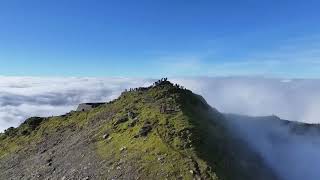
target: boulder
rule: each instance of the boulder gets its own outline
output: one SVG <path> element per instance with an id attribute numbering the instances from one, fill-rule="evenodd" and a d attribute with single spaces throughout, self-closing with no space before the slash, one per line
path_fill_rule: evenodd
<path id="1" fill-rule="evenodd" d="M 148 134 L 152 129 L 152 125 L 148 123 L 145 123 L 142 128 L 141 128 L 139 132 L 139 136 L 147 136 Z"/>
<path id="2" fill-rule="evenodd" d="M 139 121 L 137 117 L 136 117 L 132 120 L 131 124 L 130 122 L 128 126 L 130 127 L 134 127 L 137 122 Z"/>
<path id="3" fill-rule="evenodd" d="M 133 119 L 136 117 L 136 114 L 131 111 L 128 111 L 127 116 L 128 114 L 128 118 Z"/>
<path id="4" fill-rule="evenodd" d="M 122 118 L 118 118 L 114 124 L 116 126 L 117 125 L 125 122 L 128 121 L 128 117 L 120 117 Z"/>
<path id="5" fill-rule="evenodd" d="M 107 133 L 102 136 L 103 139 L 107 139 L 109 136 L 109 134 Z"/>
<path id="6" fill-rule="evenodd" d="M 120 152 L 122 152 L 126 150 L 128 148 L 124 147 L 121 147 L 120 150 Z"/>

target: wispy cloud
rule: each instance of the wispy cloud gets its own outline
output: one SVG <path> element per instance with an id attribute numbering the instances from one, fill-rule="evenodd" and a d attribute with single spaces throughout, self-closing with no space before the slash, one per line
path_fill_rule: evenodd
<path id="1" fill-rule="evenodd" d="M 309 78 L 316 78 L 320 76 L 320 36 L 312 35 L 304 37 L 299 36 L 281 40 L 276 43 L 270 44 L 263 48 L 257 48 L 252 45 L 248 47 L 236 47 L 230 42 L 223 42 L 223 40 L 215 42 L 209 50 L 194 52 L 181 52 L 177 54 L 158 54 L 153 60 L 160 74 L 165 74 L 173 76 L 188 76 L 195 75 L 199 76 L 203 75 L 216 76 L 250 76 L 255 75 L 273 77 Z M 246 42 L 242 43 L 246 46 Z M 219 48 L 219 43 L 221 44 Z"/>

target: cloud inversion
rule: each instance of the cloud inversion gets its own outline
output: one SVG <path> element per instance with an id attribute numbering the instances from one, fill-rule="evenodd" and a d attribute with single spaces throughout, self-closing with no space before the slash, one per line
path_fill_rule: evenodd
<path id="1" fill-rule="evenodd" d="M 248 78 L 248 77 L 222 77 L 218 78 L 177 78 L 171 79 L 174 83 L 178 83 L 203 96 L 211 106 L 215 107 L 220 111 L 228 113 L 234 113 L 258 116 L 274 114 L 284 119 L 313 123 L 319 123 L 320 111 L 320 80 Z M 108 101 L 114 99 L 124 90 L 132 87 L 149 86 L 155 80 L 147 79 L 109 78 L 46 78 L 24 77 L 0 77 L 0 132 L 11 126 L 17 126 L 25 119 L 32 116 L 46 116 L 57 115 L 65 113 L 76 108 L 79 103 L 86 102 L 95 102 Z M 282 178 L 286 180 L 307 179 L 319 179 L 320 175 L 317 169 L 320 165 L 320 157 L 318 153 L 320 149 L 320 142 L 314 138 L 315 134 L 308 132 L 302 136 L 289 133 L 288 127 L 275 124 L 271 121 L 257 121 L 253 118 L 247 117 L 237 123 L 233 124 L 235 133 L 236 132 L 251 145 Z M 319 137 L 319 133 L 315 136 Z"/>
<path id="2" fill-rule="evenodd" d="M 25 77 L 0 77 L 0 132 L 11 126 L 17 126 L 28 117 L 35 116 L 45 116 L 60 115 L 75 109 L 78 104 L 85 102 L 104 102 L 109 101 L 117 97 L 124 89 L 134 87 L 150 85 L 153 81 L 142 79 L 116 78 L 103 78 L 99 79 L 95 78 L 47 78 Z"/>
<path id="3" fill-rule="evenodd" d="M 244 114 L 251 115 L 269 115 L 274 114 L 284 119 L 313 123 L 319 123 L 320 111 L 317 110 L 320 105 L 320 80 L 296 80 L 236 77 L 235 77 L 215 78 L 177 78 L 169 79 L 184 86 L 203 96 L 212 106 L 223 112 Z M 79 103 L 86 102 L 91 102 L 108 101 L 117 97 L 124 89 L 132 87 L 145 86 L 152 84 L 153 80 L 149 79 L 109 78 L 48 78 L 26 77 L 0 77 L 0 132 L 11 126 L 16 126 L 29 116 L 48 116 L 62 114 L 76 108 Z"/>

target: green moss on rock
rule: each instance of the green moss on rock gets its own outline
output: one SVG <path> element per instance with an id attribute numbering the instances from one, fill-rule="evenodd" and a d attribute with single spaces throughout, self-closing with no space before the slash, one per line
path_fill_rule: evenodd
<path id="1" fill-rule="evenodd" d="M 47 142 L 51 137 L 55 137 L 61 134 L 85 137 L 90 147 L 102 162 L 101 166 L 109 171 L 98 172 L 106 178 L 113 178 L 119 170 L 122 176 L 143 179 L 156 179 L 160 177 L 164 179 L 259 179 L 263 176 L 274 178 L 271 171 L 266 170 L 267 174 L 260 170 L 264 168 L 262 162 L 256 162 L 255 167 L 242 167 L 240 163 L 242 154 L 233 152 L 235 148 L 242 148 L 230 134 L 224 124 L 224 117 L 217 111 L 211 108 L 202 97 L 191 92 L 178 85 L 174 85 L 165 79 L 158 81 L 152 86 L 145 88 L 138 88 L 122 93 L 120 97 L 115 100 L 86 112 L 71 112 L 66 115 L 48 118 L 31 118 L 24 122 L 20 127 L 7 130 L 4 135 L 0 135 L 0 162 L 5 156 L 18 153 L 20 149 L 25 148 L 31 149 Z M 258 158 L 247 158 L 249 162 Z M 123 164 L 126 169 L 120 169 Z M 32 150 L 37 152 L 36 147 Z M 60 165 L 55 168 L 64 167 Z"/>

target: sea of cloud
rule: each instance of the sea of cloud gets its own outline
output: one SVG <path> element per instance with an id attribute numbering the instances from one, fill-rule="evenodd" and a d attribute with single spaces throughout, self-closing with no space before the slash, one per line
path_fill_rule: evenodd
<path id="1" fill-rule="evenodd" d="M 285 79 L 254 77 L 199 77 L 197 78 L 172 78 L 169 80 L 180 84 L 196 93 L 200 94 L 207 100 L 209 104 L 216 108 L 221 112 L 242 114 L 254 116 L 276 115 L 283 119 L 312 123 L 319 123 L 320 111 L 320 80 L 312 79 Z M 75 109 L 79 103 L 88 102 L 103 102 L 111 100 L 119 96 L 124 89 L 151 85 L 155 79 L 109 78 L 51 78 L 29 77 L 0 77 L 0 132 L 11 126 L 17 126 L 25 119 L 32 116 L 49 116 L 63 114 Z M 265 124 L 248 117 L 244 118 L 233 125 L 235 131 L 253 147 L 282 178 L 287 180 L 310 179 L 320 179 L 320 174 L 317 168 L 320 166 L 320 157 L 318 152 L 320 151 L 320 141 L 316 140 L 320 135 L 314 136 L 314 134 L 308 132 L 302 136 L 291 133 L 288 127 L 277 124 L 272 124 L 273 121 L 265 121 L 270 124 Z M 274 143 L 274 138 L 269 139 L 275 135 L 278 143 Z"/>
<path id="2" fill-rule="evenodd" d="M 213 106 L 223 112 L 251 115 L 269 115 L 274 114 L 284 119 L 313 123 L 319 123 L 320 111 L 320 80 L 296 79 L 279 79 L 256 77 L 200 77 L 196 78 L 173 78 L 169 80 L 182 85 L 201 95 Z M 0 132 L 11 126 L 17 126 L 25 119 L 32 116 L 49 116 L 62 114 L 74 109 L 79 103 L 107 101 L 114 99 L 124 90 L 132 87 L 147 86 L 153 83 L 154 79 L 110 78 L 68 78 L 12 77 L 1 76 L 0 79 Z"/>
<path id="3" fill-rule="evenodd" d="M 11 126 L 16 127 L 27 118 L 33 116 L 47 116 L 60 115 L 75 109 L 78 104 L 85 102 L 104 102 L 109 101 L 119 96 L 121 92 L 125 89 L 141 86 L 146 86 L 152 83 L 152 80 L 123 78 L 50 78 L 28 77 L 0 77 L 0 132 Z"/>
<path id="4" fill-rule="evenodd" d="M 255 116 L 276 115 L 283 119 L 284 119 L 309 123 L 320 123 L 320 113 L 319 109 L 320 105 L 320 79 L 284 79 L 274 78 L 252 77 L 218 77 L 214 78 L 184 78 L 174 79 L 174 81 L 181 84 L 197 93 L 201 94 L 208 101 L 210 105 L 225 113 L 232 113 Z"/>

